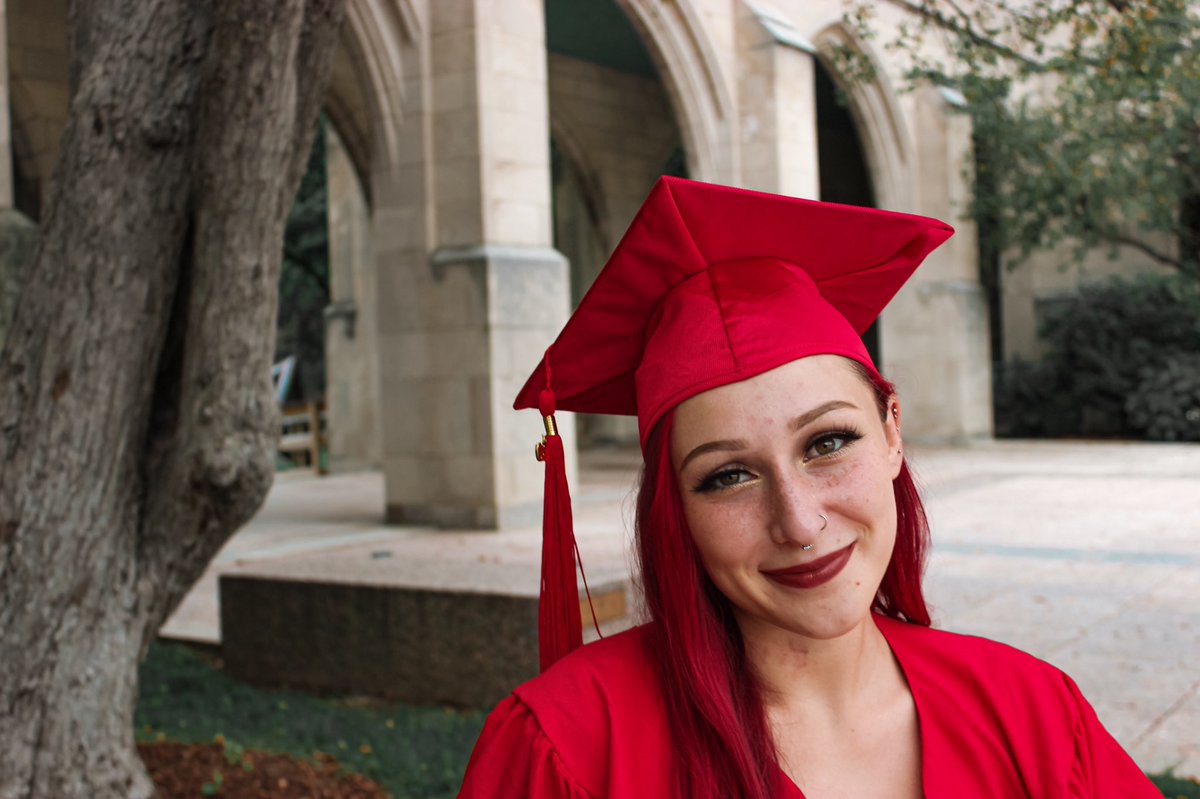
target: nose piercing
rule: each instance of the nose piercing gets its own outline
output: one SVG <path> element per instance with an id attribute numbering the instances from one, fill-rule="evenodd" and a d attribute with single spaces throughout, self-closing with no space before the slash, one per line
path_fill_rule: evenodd
<path id="1" fill-rule="evenodd" d="M 822 521 L 822 526 L 818 532 L 824 531 L 827 527 L 828 521 L 826 516 L 822 514 L 818 514 Z M 815 544 L 807 544 L 801 546 L 801 551 L 810 551 L 814 548 Z"/>

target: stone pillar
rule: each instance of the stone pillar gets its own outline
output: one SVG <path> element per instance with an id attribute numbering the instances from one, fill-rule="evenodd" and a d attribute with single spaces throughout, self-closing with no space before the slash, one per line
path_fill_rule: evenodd
<path id="1" fill-rule="evenodd" d="M 405 122 L 412 141 L 403 147 L 401 168 L 376 206 L 407 209 L 399 219 L 409 240 L 423 238 L 431 245 L 423 253 L 399 241 L 377 209 L 376 237 L 393 240 L 394 257 L 380 261 L 380 330 L 383 454 L 389 521 L 463 528 L 494 528 L 536 524 L 541 515 L 542 468 L 531 454 L 542 428 L 535 410 L 517 414 L 510 407 L 519 387 L 566 320 L 569 301 L 567 261 L 552 248 L 546 56 L 541 1 L 441 0 L 429 6 L 428 82 L 413 89 L 424 99 L 407 104 L 421 120 Z M 570 451 L 568 467 L 573 474 L 573 419 L 560 413 L 559 423 Z"/>
<path id="2" fill-rule="evenodd" d="M 736 32 L 739 61 L 738 93 L 741 160 L 741 185 L 746 188 L 812 199 L 820 197 L 814 49 L 786 19 L 748 3 L 739 5 Z"/>
<path id="3" fill-rule="evenodd" d="M 336 470 L 378 466 L 381 458 L 380 438 L 377 434 L 379 397 L 377 305 L 370 300 L 375 294 L 375 263 L 370 230 L 370 210 L 353 164 L 343 142 L 331 124 L 326 129 L 326 165 L 328 196 L 328 222 L 331 301 L 325 312 L 326 322 L 327 421 L 331 467 Z"/>
<path id="4" fill-rule="evenodd" d="M 970 117 L 955 105 L 956 97 L 928 86 L 916 92 L 914 100 L 918 170 L 921 177 L 917 212 L 945 220 L 956 227 L 956 235 L 928 258 L 881 317 L 884 362 L 881 371 L 897 383 L 903 404 L 905 436 L 932 442 L 954 442 L 992 436 L 991 366 L 986 299 L 978 276 L 978 250 L 975 226 L 966 216 L 970 193 L 962 168 L 970 157 Z"/>

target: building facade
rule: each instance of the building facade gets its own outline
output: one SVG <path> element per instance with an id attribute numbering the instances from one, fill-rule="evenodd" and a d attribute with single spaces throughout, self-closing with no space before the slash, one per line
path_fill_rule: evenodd
<path id="1" fill-rule="evenodd" d="M 958 235 L 931 256 L 867 336 L 881 368 L 901 389 L 906 434 L 921 441 L 957 441 L 991 436 L 990 355 L 974 228 L 964 217 L 968 190 L 961 171 L 970 147 L 969 122 L 950 96 L 932 87 L 901 91 L 901 67 L 861 43 L 843 23 L 840 0 L 408 0 L 350 0 L 325 108 L 330 127 L 328 150 L 331 304 L 326 335 L 329 428 L 334 463 L 375 465 L 385 473 L 389 519 L 400 522 L 489 529 L 528 524 L 540 517 L 542 475 L 531 456 L 542 425 L 533 412 L 512 412 L 511 400 L 599 269 L 657 176 L 666 173 L 802 197 L 855 203 L 939 217 L 957 226 Z M 37 220 L 68 109 L 66 0 L 9 0 L 3 4 L 7 51 L 0 138 L 12 151 L 11 170 L 0 169 L 0 204 Z M 636 442 L 635 425 L 623 420 L 560 418 L 570 447 L 576 426 L 584 446 Z M 877 69 L 873 82 L 847 85 L 838 74 L 833 53 L 841 47 L 859 50 Z M 886 7 L 879 22 L 899 25 L 901 11 Z"/>

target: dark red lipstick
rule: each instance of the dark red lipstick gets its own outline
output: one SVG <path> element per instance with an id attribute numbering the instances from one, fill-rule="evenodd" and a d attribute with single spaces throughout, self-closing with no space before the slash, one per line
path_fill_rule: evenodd
<path id="1" fill-rule="evenodd" d="M 853 543 L 848 546 L 831 554 L 809 562 L 781 569 L 760 572 L 766 577 L 776 582 L 789 587 L 807 589 L 818 587 L 828 582 L 838 575 L 849 561 L 855 545 Z"/>

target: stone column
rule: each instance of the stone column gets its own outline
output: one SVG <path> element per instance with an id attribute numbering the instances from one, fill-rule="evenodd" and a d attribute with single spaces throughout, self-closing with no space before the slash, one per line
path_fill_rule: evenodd
<path id="1" fill-rule="evenodd" d="M 736 29 L 739 73 L 738 88 L 741 185 L 747 188 L 818 200 L 820 193 L 814 63 L 814 49 L 785 18 L 747 3 L 739 5 Z"/>
<path id="2" fill-rule="evenodd" d="M 344 143 L 331 124 L 326 129 L 326 160 L 331 304 L 325 309 L 326 327 L 325 332 L 327 420 L 331 469 L 340 470 L 379 466 L 381 454 L 380 438 L 377 434 L 379 398 L 377 305 L 370 300 L 375 294 L 375 261 L 370 230 L 370 210 L 356 171 Z"/>
<path id="3" fill-rule="evenodd" d="M 406 121 L 411 134 L 394 187 L 399 197 L 380 196 L 377 202 L 408 209 L 400 219 L 409 241 L 422 237 L 430 246 L 423 252 L 397 245 L 388 263 L 380 262 L 380 325 L 383 455 L 389 521 L 463 528 L 495 528 L 535 524 L 541 517 L 542 468 L 531 454 L 542 429 L 536 410 L 517 414 L 510 408 L 516 393 L 566 319 L 569 304 L 567 260 L 552 249 L 546 57 L 541 0 L 440 0 L 429 5 L 427 79 L 406 107 L 419 110 L 420 122 Z M 570 453 L 568 467 L 574 473 L 573 420 L 561 413 L 558 420 Z M 376 222 L 376 240 L 391 238 L 385 216 Z"/>
<path id="4" fill-rule="evenodd" d="M 905 434 L 920 440 L 948 443 L 992 436 L 991 367 L 986 301 L 978 273 L 978 250 L 975 226 L 966 216 L 970 195 L 963 168 L 970 156 L 970 122 L 954 94 L 928 87 L 917 91 L 913 104 L 916 132 L 918 172 L 921 176 L 917 212 L 945 220 L 956 227 L 956 235 L 929 257 L 881 317 L 885 374 L 898 384 L 904 409 Z"/>

